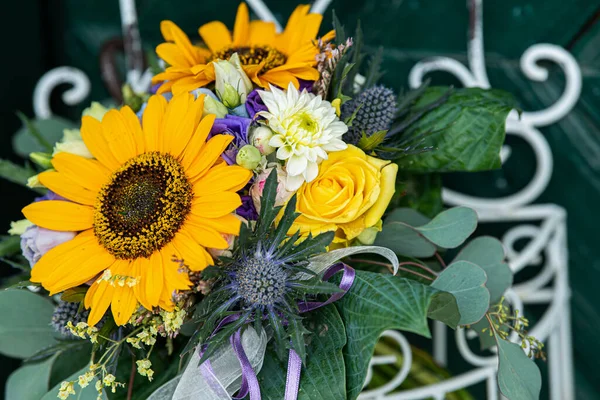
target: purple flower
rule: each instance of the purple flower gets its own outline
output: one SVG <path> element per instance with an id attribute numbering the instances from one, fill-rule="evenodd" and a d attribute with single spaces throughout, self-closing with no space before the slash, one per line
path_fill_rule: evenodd
<path id="1" fill-rule="evenodd" d="M 256 113 L 263 111 L 267 111 L 267 108 L 263 101 L 258 92 L 259 89 L 256 89 L 248 94 L 246 101 L 245 106 L 250 118 L 254 118 Z"/>
<path id="2" fill-rule="evenodd" d="M 241 195 L 242 204 L 236 211 L 237 214 L 247 220 L 258 220 L 258 213 L 254 205 L 252 197 L 249 195 Z"/>
<path id="3" fill-rule="evenodd" d="M 45 195 L 40 197 L 36 197 L 34 200 L 34 202 L 49 200 L 62 200 L 62 201 L 66 200 L 66 199 L 59 195 L 49 190 L 48 190 L 46 194 Z"/>
<path id="4" fill-rule="evenodd" d="M 308 92 L 312 92 L 314 84 L 314 81 L 300 79 L 299 82 L 299 90 L 301 93 L 304 89 L 305 90 Z"/>
<path id="5" fill-rule="evenodd" d="M 235 165 L 238 150 L 249 143 L 248 132 L 252 119 L 227 114 L 225 118 L 216 118 L 209 136 L 211 137 L 217 134 L 228 134 L 234 136 L 234 140 L 232 142 L 222 155 L 228 165 Z"/>
<path id="6" fill-rule="evenodd" d="M 76 236 L 76 232 L 66 231 L 56 231 L 43 228 L 36 226 L 30 226 L 21 236 L 21 249 L 24 257 L 28 260 L 31 267 L 46 253 L 53 248 L 61 244 L 71 240 Z"/>

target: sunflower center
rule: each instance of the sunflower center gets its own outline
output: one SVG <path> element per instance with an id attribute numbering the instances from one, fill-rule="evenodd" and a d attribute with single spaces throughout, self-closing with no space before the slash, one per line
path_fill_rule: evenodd
<path id="1" fill-rule="evenodd" d="M 111 181 L 101 189 L 96 202 L 94 220 L 94 231 L 102 246 L 117 258 L 124 259 L 134 259 L 140 257 L 148 257 L 172 240 L 184 221 L 191 207 L 192 187 L 185 175 L 183 168 L 175 158 L 168 154 L 150 152 L 134 157 L 112 174 Z"/>
<path id="2" fill-rule="evenodd" d="M 238 54 L 240 61 L 242 65 L 257 65 L 264 61 L 264 65 L 258 73 L 262 73 L 285 64 L 287 57 L 275 48 L 268 46 L 245 46 L 243 47 L 228 47 L 217 52 L 213 56 L 213 60 L 221 59 L 224 60 L 228 60 L 234 53 Z"/>

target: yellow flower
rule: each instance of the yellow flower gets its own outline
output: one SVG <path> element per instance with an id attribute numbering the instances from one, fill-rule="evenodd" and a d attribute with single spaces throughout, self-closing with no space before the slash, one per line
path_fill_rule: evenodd
<path id="1" fill-rule="evenodd" d="M 234 137 L 227 135 L 217 135 L 206 141 L 215 118 L 213 114 L 202 118 L 204 95 L 195 100 L 192 95 L 184 93 L 167 102 L 161 94 L 150 97 L 141 122 L 129 107 L 109 111 L 101 122 L 86 115 L 82 121 L 82 139 L 95 159 L 89 159 L 69 153 L 59 153 L 51 160 L 56 171 L 46 171 L 39 175 L 39 182 L 68 201 L 42 201 L 31 204 L 23 209 L 24 216 L 37 225 L 51 230 L 80 232 L 73 239 L 50 250 L 32 268 L 31 282 L 40 282 L 52 295 L 94 280 L 85 297 L 84 306 L 91 309 L 87 323 L 93 327 L 110 307 L 118 325 L 126 324 L 139 303 L 148 310 L 158 307 L 170 311 L 174 309 L 172 295 L 174 291 L 188 289 L 191 284 L 186 273 L 181 270 L 179 259 L 193 271 L 201 270 L 214 262 L 206 248 L 226 249 L 229 245 L 222 234 L 239 234 L 240 221 L 232 212 L 242 204 L 237 191 L 244 187 L 253 173 L 239 166 L 227 166 L 221 159 L 221 155 Z M 108 274 L 135 281 L 135 285 L 117 284 L 102 277 Z"/>
<path id="2" fill-rule="evenodd" d="M 290 230 L 291 233 L 299 230 L 304 235 L 310 233 L 314 235 L 328 231 L 335 231 L 334 247 L 346 246 L 366 229 L 377 226 L 395 191 L 395 181 L 398 168 L 396 164 L 369 156 L 357 147 L 350 145 L 346 150 L 330 153 L 328 157 L 319 167 L 319 173 L 316 179 L 301 186 L 297 193 L 297 212 L 301 213 Z"/>
<path id="3" fill-rule="evenodd" d="M 171 91 L 175 94 L 196 89 L 206 85 L 215 80 L 215 71 L 212 61 L 229 59 L 234 53 L 238 54 L 242 67 L 250 79 L 260 87 L 267 88 L 269 83 L 285 88 L 290 81 L 298 89 L 299 79 L 315 81 L 320 77 L 315 67 L 318 50 L 314 43 L 322 20 L 321 14 L 309 14 L 310 5 L 299 5 L 290 17 L 284 32 L 277 34 L 274 22 L 250 21 L 248 8 L 244 2 L 238 8 L 233 33 L 221 21 L 214 21 L 199 27 L 199 33 L 208 48 L 195 46 L 184 32 L 171 21 L 162 21 L 161 31 L 166 42 L 161 44 L 156 48 L 156 52 L 169 66 L 166 70 L 153 78 L 153 83 L 164 82 L 157 93 Z M 333 30 L 322 38 L 326 41 L 333 39 Z"/>

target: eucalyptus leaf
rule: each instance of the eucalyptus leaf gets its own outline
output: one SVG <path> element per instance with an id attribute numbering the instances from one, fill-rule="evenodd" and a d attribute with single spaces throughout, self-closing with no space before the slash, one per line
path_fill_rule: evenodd
<path id="1" fill-rule="evenodd" d="M 386 218 L 386 223 L 395 222 L 402 222 L 407 224 L 413 227 L 417 227 L 422 226 L 430 222 L 432 220 L 427 217 L 417 210 L 410 208 L 405 207 L 395 208 L 392 212 L 390 212 Z"/>
<path id="2" fill-rule="evenodd" d="M 339 311 L 345 326 L 348 343 L 344 350 L 344 357 L 346 364 L 346 380 L 348 388 L 347 399 L 354 400 L 362 390 L 370 361 L 380 334 L 387 329 L 396 329 L 415 333 L 427 337 L 431 337 L 427 320 L 428 314 L 438 315 L 444 319 L 448 317 L 456 319 L 458 311 L 454 297 L 437 289 L 412 280 L 389 275 L 358 270 L 352 288 L 335 305 Z"/>
<path id="3" fill-rule="evenodd" d="M 45 152 L 52 151 L 52 145 L 62 138 L 64 129 L 76 129 L 79 127 L 74 123 L 66 119 L 58 117 L 54 117 L 47 119 L 28 120 L 24 125 L 13 137 L 13 147 L 15 152 L 22 157 L 28 158 L 31 152 Z"/>
<path id="4" fill-rule="evenodd" d="M 458 261 L 451 264 L 443 270 L 431 285 L 434 288 L 453 294 L 456 299 L 461 317 L 459 325 L 469 325 L 475 323 L 483 318 L 489 307 L 489 299 L 490 295 L 485 285 L 487 277 L 483 269 L 474 264 L 467 261 Z"/>
<path id="5" fill-rule="evenodd" d="M 526 355 L 521 347 L 517 344 L 503 340 L 496 336 L 498 348 L 499 365 L 498 374 L 498 383 L 500 390 L 505 397 L 510 400 L 538 400 L 541 389 L 541 374 L 535 363 Z"/>
<path id="6" fill-rule="evenodd" d="M 462 88 L 453 90 L 448 99 L 442 104 L 430 111 L 411 126 L 403 139 L 408 140 L 425 134 L 424 147 L 434 147 L 431 151 L 404 156 L 396 161 L 400 169 L 421 172 L 479 171 L 500 168 L 500 151 L 505 135 L 505 124 L 508 114 L 516 105 L 514 98 L 504 91 L 494 89 Z M 418 108 L 435 101 L 448 92 L 446 87 L 428 87 L 414 106 Z"/>
<path id="7" fill-rule="evenodd" d="M 408 257 L 425 258 L 433 256 L 436 251 L 435 245 L 428 240 L 415 228 L 403 222 L 393 221 L 388 223 L 386 219 L 381 231 L 377 236 L 374 244 L 380 246 L 391 249 L 396 254 Z"/>
<path id="8" fill-rule="evenodd" d="M 305 338 L 307 343 L 306 356 L 306 362 L 302 368 L 298 400 L 323 400 L 346 399 L 346 388 L 344 359 L 342 349 L 346 343 L 346 336 L 341 318 L 334 305 L 330 305 L 308 313 L 304 325 L 312 333 Z M 282 400 L 285 389 L 286 381 L 287 362 L 279 360 L 273 349 L 269 347 L 266 354 L 263 368 L 258 376 L 263 400 Z"/>
<path id="9" fill-rule="evenodd" d="M 95 378 L 84 388 L 79 387 L 79 385 L 75 384 L 74 388 L 76 392 L 75 397 L 78 400 L 95 400 L 99 399 L 104 400 L 108 400 L 108 398 L 105 391 L 103 390 L 101 395 L 99 396 L 95 388 L 95 385 L 98 380 L 99 379 Z M 43 396 L 40 400 L 56 400 L 58 396 L 60 386 L 61 386 L 62 381 L 56 385 Z M 80 370 L 69 376 L 65 377 L 64 381 L 77 381 L 79 376 L 83 374 L 88 371 L 88 365 Z"/>
<path id="10" fill-rule="evenodd" d="M 20 242 L 20 236 L 12 235 L 4 235 L 0 237 L 0 256 L 3 257 L 12 255 L 21 251 Z"/>
<path id="11" fill-rule="evenodd" d="M 54 307 L 50 300 L 26 290 L 6 290 L 0 292 L 0 353 L 17 358 L 26 358 L 47 347 L 56 344 L 54 337 L 55 332 L 50 325 Z"/>
<path id="12" fill-rule="evenodd" d="M 477 226 L 477 215 L 475 211 L 466 207 L 453 207 L 439 214 L 428 223 L 422 226 L 415 228 L 427 239 L 438 246 L 445 248 L 454 248 L 460 245 L 473 233 Z"/>
<path id="13" fill-rule="evenodd" d="M 219 382 L 225 392 L 221 395 L 214 393 L 209 384 L 200 370 L 198 350 L 194 352 L 186 368 L 183 373 L 172 397 L 173 400 L 189 400 L 201 398 L 208 400 L 228 400 L 240 388 L 242 372 L 239 362 L 231 345 L 227 342 L 216 349 L 210 358 L 211 364 L 215 379 Z M 249 327 L 244 330 L 241 340 L 244 350 L 254 370 L 261 370 L 267 341 L 267 336 L 264 330 L 257 334 L 253 328 Z"/>
<path id="14" fill-rule="evenodd" d="M 394 274 L 398 271 L 399 263 L 397 256 L 395 255 L 393 251 L 385 247 L 377 246 L 355 246 L 351 247 L 338 249 L 311 257 L 309 260 L 310 263 L 308 267 L 309 269 L 318 274 L 324 271 L 329 267 L 344 258 L 353 255 L 366 253 L 379 255 L 387 259 L 392 265 Z M 307 274 L 299 275 L 300 279 L 309 279 L 311 276 Z"/>
<path id="15" fill-rule="evenodd" d="M 506 290 L 512 285 L 513 279 L 513 275 L 509 266 L 504 262 L 505 256 L 504 249 L 501 243 L 498 239 L 487 236 L 483 236 L 472 240 L 466 245 L 456 257 L 453 262 L 462 260 L 471 262 L 481 267 L 486 273 L 487 277 L 486 286 L 490 293 L 490 305 L 498 302 Z"/>
<path id="16" fill-rule="evenodd" d="M 56 357 L 51 357 L 42 362 L 29 364 L 22 366 L 13 372 L 8 378 L 5 389 L 5 399 L 32 400 L 39 400 L 42 396 L 48 392 L 51 369 Z"/>

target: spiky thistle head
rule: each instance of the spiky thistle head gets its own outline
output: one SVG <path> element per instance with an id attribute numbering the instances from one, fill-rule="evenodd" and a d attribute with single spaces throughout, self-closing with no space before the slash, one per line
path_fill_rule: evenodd
<path id="1" fill-rule="evenodd" d="M 273 331 L 277 351 L 282 360 L 290 344 L 303 359 L 305 355 L 303 336 L 306 331 L 302 325 L 297 303 L 315 295 L 339 292 L 337 285 L 322 281 L 321 277 L 308 269 L 310 257 L 324 252 L 333 239 L 334 232 L 327 232 L 314 237 L 300 238 L 299 233 L 290 236 L 286 235 L 297 217 L 295 195 L 291 198 L 280 217 L 281 206 L 275 207 L 277 184 L 277 175 L 274 169 L 267 179 L 263 191 L 259 218 L 253 229 L 242 224 L 237 248 L 221 270 L 219 279 L 213 290 L 198 306 L 196 317 L 203 323 L 198 332 L 197 340 L 208 346 L 202 358 L 207 359 L 214 349 L 240 327 L 252 323 L 257 331 L 263 326 L 268 327 Z M 214 328 L 224 317 L 236 315 L 235 321 L 227 325 L 215 335 L 211 337 Z"/>
<path id="2" fill-rule="evenodd" d="M 87 322 L 89 311 L 90 310 L 80 309 L 80 303 L 67 302 L 61 300 L 55 308 L 54 312 L 51 319 L 51 325 L 55 331 L 68 338 L 76 338 L 76 336 L 72 334 L 67 325 L 70 321 L 75 326 L 80 322 Z M 96 326 L 98 329 L 101 328 L 104 322 L 100 321 Z"/>
<path id="3" fill-rule="evenodd" d="M 396 113 L 396 96 L 392 89 L 379 85 L 367 89 L 361 93 L 354 99 L 343 104 L 342 109 L 341 119 L 346 120 L 353 117 L 351 125 L 348 131 L 344 136 L 344 140 L 348 143 L 357 145 L 363 134 L 368 137 L 377 132 L 386 131 L 390 128 Z"/>

